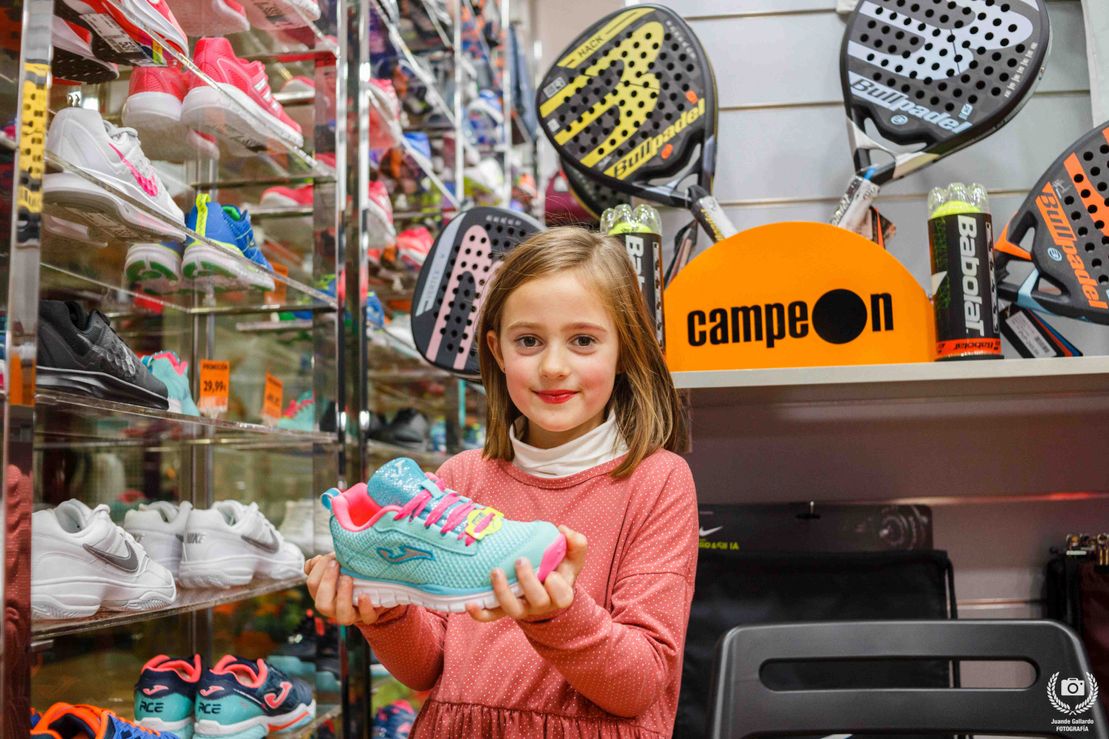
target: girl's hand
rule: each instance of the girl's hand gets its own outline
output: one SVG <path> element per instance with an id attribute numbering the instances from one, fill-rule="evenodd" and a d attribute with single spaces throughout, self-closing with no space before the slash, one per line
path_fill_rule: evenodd
<path id="1" fill-rule="evenodd" d="M 310 594 L 314 600 L 316 609 L 321 615 L 333 619 L 341 625 L 371 625 L 392 608 L 375 608 L 368 597 L 360 598 L 357 608 L 353 603 L 353 578 L 340 574 L 339 565 L 334 554 L 313 557 L 305 562 L 304 571 L 308 577 L 307 586 Z"/>
<path id="2" fill-rule="evenodd" d="M 585 536 L 564 526 L 558 527 L 567 540 L 566 556 L 556 569 L 549 573 L 545 581 L 541 583 L 531 565 L 525 558 L 516 563 L 516 575 L 523 592 L 523 598 L 515 596 L 511 590 L 504 572 L 499 569 L 492 571 L 491 580 L 500 607 L 485 610 L 474 604 L 467 605 L 467 611 L 473 619 L 482 622 L 491 622 L 506 616 L 519 620 L 548 616 L 569 607 L 573 601 L 573 585 L 584 564 L 588 542 Z"/>

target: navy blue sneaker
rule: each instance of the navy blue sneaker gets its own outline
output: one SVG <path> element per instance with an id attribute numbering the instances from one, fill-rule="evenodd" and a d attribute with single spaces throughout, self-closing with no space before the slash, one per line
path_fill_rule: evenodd
<path id="1" fill-rule="evenodd" d="M 414 721 L 416 717 L 416 713 L 410 704 L 404 700 L 398 700 L 379 709 L 374 719 L 372 739 L 408 739 Z"/>
<path id="2" fill-rule="evenodd" d="M 206 670 L 198 686 L 195 712 L 194 739 L 224 739 L 230 735 L 240 739 L 259 739 L 271 731 L 280 732 L 291 731 L 307 725 L 315 718 L 316 707 L 311 688 L 302 680 L 290 677 L 262 660 L 252 661 L 226 654 L 213 668 Z"/>
<path id="3" fill-rule="evenodd" d="M 174 658 L 164 655 L 158 655 L 145 664 L 135 687 L 134 696 L 135 701 L 134 714 L 137 723 L 144 728 L 162 733 L 171 732 L 184 739 L 189 739 L 193 736 L 196 690 L 202 671 L 200 655 L 189 658 Z"/>

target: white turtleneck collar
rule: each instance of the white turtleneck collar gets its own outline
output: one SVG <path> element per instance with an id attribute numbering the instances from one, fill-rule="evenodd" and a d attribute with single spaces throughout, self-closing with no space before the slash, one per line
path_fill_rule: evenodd
<path id="1" fill-rule="evenodd" d="M 537 448 L 517 439 L 515 425 L 510 426 L 509 435 L 514 451 L 513 464 L 525 472 L 540 477 L 555 478 L 566 477 L 608 462 L 621 456 L 628 451 L 628 447 L 619 430 L 614 412 L 610 411 L 606 419 L 602 424 L 579 437 L 559 446 L 548 449 Z"/>

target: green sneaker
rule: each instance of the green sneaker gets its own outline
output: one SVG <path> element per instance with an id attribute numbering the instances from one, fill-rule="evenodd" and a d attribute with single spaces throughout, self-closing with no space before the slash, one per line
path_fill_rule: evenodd
<path id="1" fill-rule="evenodd" d="M 323 504 L 332 511 L 331 532 L 342 573 L 353 577 L 355 597 L 368 596 L 376 607 L 410 603 L 445 612 L 463 612 L 470 602 L 489 609 L 498 605 L 490 580 L 492 570 L 502 568 L 514 593 L 522 593 L 516 579 L 515 561 L 527 557 L 541 582 L 561 563 L 566 551 L 566 539 L 553 524 L 542 521 L 515 521 L 506 519 L 501 512 L 478 503 L 442 486 L 433 476 L 426 475 L 412 459 L 397 458 L 380 467 L 368 483 L 361 483 L 344 492 L 332 489 L 323 494 Z"/>

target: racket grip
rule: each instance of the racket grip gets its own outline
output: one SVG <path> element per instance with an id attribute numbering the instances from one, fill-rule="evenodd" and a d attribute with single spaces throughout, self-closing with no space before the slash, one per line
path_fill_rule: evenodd
<path id="1" fill-rule="evenodd" d="M 852 180 L 841 200 L 831 220 L 832 224 L 853 232 L 862 233 L 867 220 L 869 210 L 880 189 L 877 184 L 860 176 L 856 175 Z"/>
<path id="2" fill-rule="evenodd" d="M 712 238 L 714 243 L 736 234 L 737 230 L 723 211 L 715 197 L 702 187 L 693 184 L 688 191 L 691 212 L 698 222 Z"/>

